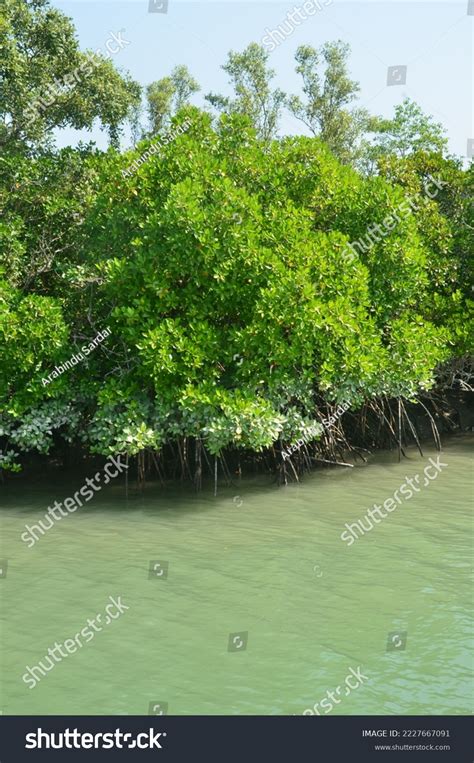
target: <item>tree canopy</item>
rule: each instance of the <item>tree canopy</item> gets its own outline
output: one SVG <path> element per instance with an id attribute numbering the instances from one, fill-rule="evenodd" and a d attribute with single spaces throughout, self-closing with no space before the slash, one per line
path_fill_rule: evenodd
<path id="1" fill-rule="evenodd" d="M 108 130 L 111 141 L 117 144 L 122 124 L 131 115 L 132 107 L 139 102 L 141 89 L 129 76 L 118 73 L 106 48 L 102 52 L 81 51 L 72 22 L 62 12 L 51 7 L 47 0 L 2 0 L 2 13 L 0 19 L 1 58 L 0 63 L 0 144 L 4 150 L 38 149 L 52 143 L 54 129 L 68 126 L 78 129 L 91 127 L 96 119 Z"/>
<path id="2" fill-rule="evenodd" d="M 314 424 L 319 399 L 354 405 L 377 396 L 412 396 L 433 384 L 435 367 L 451 356 L 458 339 L 466 340 L 462 310 L 466 297 L 458 287 L 461 274 L 454 229 L 437 202 L 426 195 L 413 167 L 409 178 L 420 195 L 417 214 L 408 214 L 365 252 L 347 261 L 347 245 L 364 235 L 368 220 L 381 223 L 397 211 L 406 197 L 402 186 L 380 177 L 365 178 L 337 161 L 319 139 L 292 137 L 267 145 L 259 139 L 246 116 L 223 116 L 216 130 L 207 114 L 188 106 L 173 122 L 189 119 L 192 126 L 164 147 L 159 157 L 150 157 L 131 178 L 122 179 L 121 169 L 132 161 L 132 154 L 88 155 L 90 184 L 80 225 L 70 233 L 74 241 L 58 252 L 48 271 L 32 273 L 33 250 L 40 245 L 34 230 L 29 233 L 30 248 L 12 240 L 18 263 L 8 279 L 23 284 L 33 277 L 39 294 L 26 295 L 13 285 L 3 284 L 2 353 L 11 359 L 3 382 L 2 402 L 12 442 L 24 442 L 23 416 L 34 411 L 52 437 L 52 414 L 61 428 L 70 410 L 80 421 L 81 438 L 95 452 L 137 452 L 146 447 L 157 449 L 179 435 L 202 439 L 212 454 L 231 446 L 258 451 L 280 439 L 293 442 Z M 79 348 L 85 337 L 110 325 L 111 337 L 80 365 L 58 378 L 45 387 L 41 379 Z M 59 152 L 63 162 L 37 159 L 38 171 L 61 172 L 68 152 Z M 24 324 L 27 310 L 34 311 L 35 324 Z M 449 175 L 456 167 L 438 167 Z M 456 263 L 456 277 L 446 265 Z M 36 212 L 42 227 L 45 213 Z M 460 309 L 447 310 L 450 301 Z"/>
<path id="3" fill-rule="evenodd" d="M 150 135 L 159 134 L 170 124 L 171 119 L 183 106 L 189 102 L 190 97 L 201 89 L 185 65 L 175 66 L 170 75 L 150 84 L 147 88 L 147 104 Z"/>
<path id="4" fill-rule="evenodd" d="M 233 98 L 210 93 L 206 96 L 206 100 L 219 111 L 228 113 L 246 115 L 251 121 L 258 135 L 262 140 L 267 141 L 276 136 L 281 110 L 286 96 L 280 89 L 272 89 L 272 81 L 275 75 L 275 71 L 268 67 L 268 61 L 269 53 L 261 46 L 256 43 L 252 43 L 241 53 L 229 52 L 227 63 L 222 67 L 229 76 L 235 94 Z"/>
<path id="5" fill-rule="evenodd" d="M 8 0 L 2 22 L 2 140 L 7 149 L 0 160 L 0 353 L 4 360 L 0 374 L 0 468 L 15 468 L 23 452 L 47 453 L 57 442 L 76 443 L 93 453 L 138 455 L 192 440 L 217 457 L 227 449 L 258 453 L 315 433 L 324 407 L 345 402 L 354 412 L 369 401 L 413 399 L 433 387 L 440 365 L 472 354 L 472 291 L 469 282 L 473 224 L 472 213 L 473 168 L 446 154 L 442 129 L 407 100 L 397 107 L 393 120 L 375 121 L 371 173 L 359 171 L 365 115 L 349 109 L 359 88 L 347 73 L 348 48 L 341 43 L 326 44 L 320 52 L 302 45 L 296 54 L 306 100 L 290 99 L 291 109 L 310 128 L 311 136 L 279 137 L 278 120 L 286 98 L 274 85 L 267 53 L 254 42 L 242 53 L 231 52 L 226 66 L 235 95 L 207 97 L 222 113 L 216 118 L 188 102 L 199 86 L 184 66 L 148 87 L 150 135 L 129 150 L 119 151 L 115 140 L 131 109 L 138 106 L 141 89 L 109 61 L 101 61 L 94 71 L 63 89 L 35 120 L 24 118 L 32 99 L 43 97 L 49 81 L 76 69 L 84 60 L 69 20 L 42 0 Z M 91 125 L 98 117 L 116 144 L 103 153 L 92 146 L 56 150 L 50 139 L 54 127 Z M 105 327 L 112 333 L 91 351 L 82 350 Z M 65 367 L 70 358 L 82 353 L 81 361 Z M 133 173 L 122 172 L 140 158 Z"/>
<path id="6" fill-rule="evenodd" d="M 361 149 L 361 137 L 371 128 L 372 122 L 368 110 L 347 108 L 355 99 L 360 89 L 359 84 L 349 78 L 348 67 L 349 45 L 340 41 L 325 44 L 318 50 L 308 45 L 299 46 L 296 53 L 297 71 L 302 77 L 305 102 L 297 95 L 290 96 L 287 100 L 290 111 L 307 126 L 313 135 L 321 138 L 341 161 L 348 163 L 355 160 Z"/>

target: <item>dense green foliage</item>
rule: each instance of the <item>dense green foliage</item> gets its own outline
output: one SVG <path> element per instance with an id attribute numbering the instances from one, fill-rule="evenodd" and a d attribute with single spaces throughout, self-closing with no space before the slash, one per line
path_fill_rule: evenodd
<path id="1" fill-rule="evenodd" d="M 372 156 L 378 170 L 367 176 L 348 164 L 354 144 L 354 116 L 344 110 L 357 88 L 345 73 L 346 48 L 326 46 L 326 63 L 336 79 L 322 88 L 312 68 L 318 64 L 316 52 L 305 46 L 298 53 L 308 85 L 306 106 L 293 100 L 293 108 L 312 116 L 314 132 L 326 137 L 275 138 L 282 93 L 271 89 L 266 54 L 255 44 L 242 54 L 231 54 L 226 69 L 235 83 L 236 99 L 213 99 L 223 113 L 217 122 L 208 113 L 185 104 L 197 86 L 183 66 L 148 90 L 151 125 L 158 130 L 171 126 L 172 133 L 153 154 L 148 139 L 123 154 L 113 147 L 104 153 L 85 147 L 55 151 L 42 143 L 51 125 L 86 123 L 94 114 L 81 97 L 81 111 L 65 98 L 63 117 L 53 109 L 34 135 L 24 128 L 15 110 L 27 91 L 17 88 L 21 71 L 18 45 L 10 45 L 6 55 L 12 65 L 2 94 L 10 103 L 2 134 L 8 135 L 9 149 L 0 160 L 0 200 L 3 214 L 0 229 L 0 468 L 15 468 L 20 453 L 33 450 L 45 453 L 63 440 L 80 443 L 91 452 L 138 454 L 192 438 L 213 455 L 234 447 L 256 452 L 313 435 L 326 404 L 346 402 L 354 412 L 367 401 L 392 398 L 411 400 L 434 385 L 438 364 L 472 353 L 472 291 L 468 284 L 473 225 L 472 214 L 473 169 L 443 155 L 444 140 L 436 127 L 407 102 L 379 128 L 384 135 Z M 35 26 L 13 31 L 20 39 L 43 27 L 50 37 L 35 42 L 51 46 L 66 34 L 68 47 L 76 44 L 65 20 L 39 0 L 29 3 L 37 17 Z M 119 81 L 129 94 L 107 125 L 116 130 L 135 98 L 126 78 Z M 50 76 L 48 66 L 60 66 L 64 52 L 58 42 L 37 79 Z M 89 352 L 83 349 L 107 326 L 112 333 Z M 140 167 L 125 177 L 123 171 L 144 154 Z M 8 0 L 8 25 L 19 4 Z M 191 126 L 183 132 L 173 131 L 187 120 Z M 374 225 L 384 233 L 367 238 Z M 80 362 L 64 365 L 82 352 Z M 74 46 L 70 66 L 80 54 Z"/>
<path id="2" fill-rule="evenodd" d="M 36 149 L 52 142 L 52 131 L 58 127 L 90 128 L 97 118 L 107 130 L 113 143 L 117 143 L 121 126 L 139 100 L 141 87 L 129 77 L 119 74 L 110 58 L 110 54 L 105 47 L 95 56 L 92 51 L 80 51 L 72 22 L 61 12 L 52 8 L 46 0 L 2 0 L 0 22 L 0 144 L 4 150 L 20 152 L 28 148 Z M 119 46 L 114 43 L 111 49 L 119 51 Z"/>
<path id="3" fill-rule="evenodd" d="M 182 436 L 201 438 L 212 454 L 232 445 L 258 451 L 280 440 L 295 441 L 314 423 L 318 400 L 346 401 L 353 407 L 374 396 L 411 397 L 432 385 L 434 368 L 468 340 L 466 317 L 467 294 L 462 291 L 464 243 L 451 223 L 459 190 L 473 176 L 445 159 L 425 168 L 451 179 L 440 203 L 425 196 L 417 163 L 393 162 L 385 171 L 396 183 L 379 176 L 365 178 L 339 163 L 318 139 L 288 137 L 265 148 L 243 116 L 224 116 L 216 131 L 208 115 L 189 107 L 176 120 L 191 119 L 192 127 L 163 148 L 159 156 L 150 157 L 130 179 L 120 173 L 133 160 L 132 154 L 89 154 L 82 157 L 83 189 L 73 205 L 64 190 L 74 181 L 63 170 L 78 171 L 70 151 L 36 160 L 30 168 L 36 177 L 49 172 L 56 180 L 49 186 L 55 200 L 23 197 L 23 208 L 12 198 L 10 247 L 15 257 L 6 257 L 9 286 L 4 283 L 1 333 L 2 353 L 8 360 L 2 380 L 1 399 L 11 443 L 20 445 L 17 429 L 34 412 L 34 438 L 52 442 L 55 429 L 61 429 L 74 411 L 81 439 L 95 452 L 139 452 Z M 347 261 L 347 244 L 365 235 L 368 221 L 381 222 L 401 206 L 407 189 L 420 194 L 418 214 L 409 214 L 366 252 Z M 111 337 L 85 360 L 46 386 L 41 381 L 53 368 L 79 350 L 81 343 L 109 325 Z M 50 223 L 50 238 L 78 213 L 80 225 L 71 226 L 46 269 L 40 269 L 41 238 Z M 25 234 L 22 214 L 33 223 Z"/>

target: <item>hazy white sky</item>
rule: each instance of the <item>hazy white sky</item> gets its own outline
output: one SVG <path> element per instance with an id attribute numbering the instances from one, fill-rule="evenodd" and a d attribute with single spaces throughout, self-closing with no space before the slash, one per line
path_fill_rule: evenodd
<path id="1" fill-rule="evenodd" d="M 322 10 L 301 23 L 271 54 L 270 63 L 276 71 L 275 85 L 290 93 L 300 92 L 300 80 L 294 71 L 294 54 L 298 45 L 305 43 L 317 46 L 326 41 L 341 39 L 351 44 L 350 70 L 352 77 L 361 83 L 360 103 L 373 113 L 390 116 L 394 106 L 407 96 L 413 99 L 446 128 L 452 152 L 465 156 L 468 138 L 474 137 L 472 104 L 473 96 L 472 44 L 474 25 L 474 15 L 468 15 L 468 0 L 457 2 L 399 0 L 391 3 L 369 0 L 365 2 L 333 0 L 327 7 L 320 1 Z M 143 85 L 166 75 L 176 64 L 185 63 L 203 88 L 193 101 L 199 106 L 206 92 L 228 92 L 227 77 L 220 67 L 230 49 L 241 50 L 252 41 L 261 42 L 267 28 L 275 28 L 285 20 L 287 12 L 304 5 L 304 0 L 288 3 L 276 3 L 271 0 L 235 2 L 228 0 L 213 2 L 170 0 L 167 13 L 148 13 L 148 0 L 100 0 L 53 0 L 53 4 L 73 19 L 82 48 L 102 48 L 111 31 L 124 30 L 123 35 L 131 43 L 113 59 Z M 79 137 L 106 146 L 105 138 L 97 128 L 91 132 L 63 131 L 58 140 L 59 145 L 75 143 Z M 387 86 L 387 67 L 407 65 L 406 85 Z M 301 124 L 285 112 L 281 124 L 281 133 L 302 132 Z"/>

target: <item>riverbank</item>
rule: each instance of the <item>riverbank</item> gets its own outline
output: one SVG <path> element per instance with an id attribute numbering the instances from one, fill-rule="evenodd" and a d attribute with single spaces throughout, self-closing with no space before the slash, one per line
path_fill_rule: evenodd
<path id="1" fill-rule="evenodd" d="M 259 453 L 233 448 L 225 450 L 216 458 L 207 452 L 204 439 L 178 438 L 158 451 L 146 448 L 135 457 L 123 456 L 127 466 L 127 489 L 133 485 L 143 488 L 148 481 L 159 480 L 163 485 L 178 482 L 190 482 L 198 491 L 205 481 L 212 478 L 215 491 L 224 484 L 230 485 L 243 476 L 260 473 L 269 474 L 280 484 L 287 484 L 320 467 L 341 466 L 349 468 L 360 462 L 365 463 L 371 455 L 381 451 L 395 449 L 400 459 L 404 457 L 406 449 L 415 445 L 422 456 L 427 447 L 441 448 L 444 437 L 454 434 L 471 431 L 474 426 L 474 393 L 464 391 L 440 390 L 436 393 L 420 397 L 417 403 L 398 400 L 379 400 L 370 402 L 358 410 L 352 410 L 346 406 L 321 406 L 317 414 L 318 425 L 309 429 L 307 435 L 295 444 L 281 441 Z M 86 474 L 103 467 L 106 458 L 92 455 L 83 448 L 61 442 L 50 454 L 25 456 L 22 460 L 22 470 L 18 473 L 6 473 L 2 481 L 20 483 L 36 472 L 47 469 L 50 474 L 67 469 L 83 469 Z"/>

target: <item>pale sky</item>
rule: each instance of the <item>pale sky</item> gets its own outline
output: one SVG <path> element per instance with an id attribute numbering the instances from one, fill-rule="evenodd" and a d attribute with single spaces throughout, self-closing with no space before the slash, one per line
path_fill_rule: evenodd
<path id="1" fill-rule="evenodd" d="M 300 93 L 300 79 L 294 70 L 294 52 L 299 45 L 306 43 L 316 47 L 327 41 L 341 39 L 349 43 L 352 50 L 349 65 L 351 76 L 362 85 L 358 104 L 377 114 L 391 117 L 395 105 L 408 95 L 446 128 L 451 152 L 466 156 L 468 138 L 474 137 L 472 48 L 474 15 L 468 15 L 468 0 L 456 2 L 398 0 L 390 3 L 369 0 L 365 2 L 332 0 L 327 6 L 320 0 L 321 10 L 305 20 L 270 54 L 270 64 L 276 70 L 275 85 L 290 93 Z M 261 42 L 267 28 L 274 29 L 285 21 L 286 13 L 296 7 L 303 8 L 304 2 L 278 3 L 268 0 L 259 2 L 223 0 L 216 2 L 169 0 L 167 13 L 148 13 L 148 0 L 100 0 L 53 0 L 53 4 L 73 19 L 82 49 L 103 47 L 111 32 L 123 31 L 121 35 L 131 43 L 113 58 L 117 66 L 126 70 L 143 85 L 167 75 L 176 64 L 186 64 L 203 89 L 192 101 L 202 106 L 204 94 L 210 91 L 228 93 L 227 75 L 220 69 L 230 49 L 241 51 L 252 41 Z M 64 130 L 58 138 L 58 145 L 75 144 L 79 138 L 96 141 L 99 146 L 106 147 L 106 139 L 98 128 L 91 132 Z M 387 86 L 387 70 L 389 66 L 407 66 L 406 84 Z M 283 134 L 304 132 L 304 127 L 285 111 L 279 131 Z"/>

